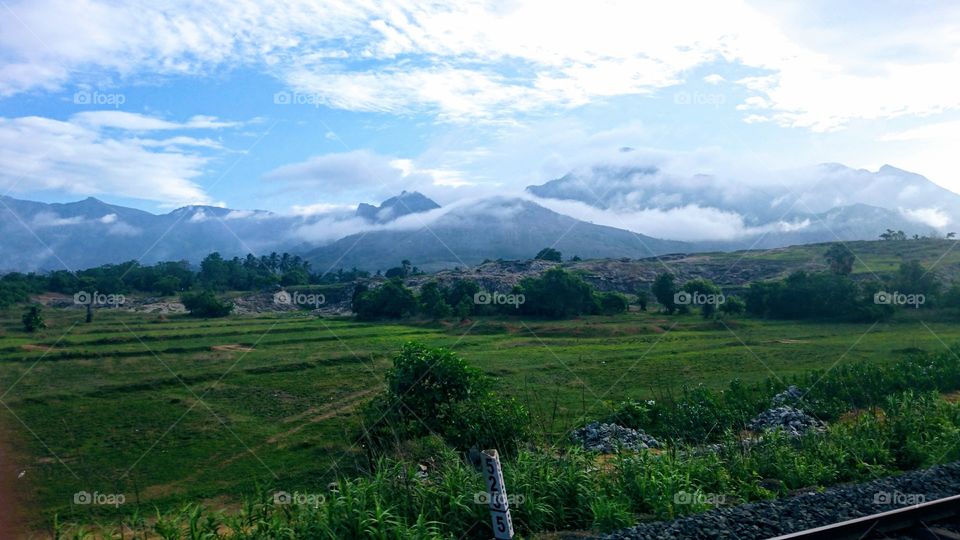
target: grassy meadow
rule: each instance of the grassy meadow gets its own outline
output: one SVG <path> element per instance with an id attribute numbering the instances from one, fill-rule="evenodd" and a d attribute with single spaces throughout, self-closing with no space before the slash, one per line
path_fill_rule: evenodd
<path id="1" fill-rule="evenodd" d="M 938 352 L 960 340 L 960 325 L 922 320 L 923 312 L 906 312 L 893 321 L 874 325 L 732 319 L 705 322 L 696 316 L 668 316 L 650 312 L 562 321 L 483 319 L 457 323 L 360 323 L 345 319 L 320 319 L 301 315 L 247 316 L 208 320 L 101 310 L 92 324 L 83 323 L 83 311 L 47 309 L 48 328 L 31 336 L 22 332 L 18 309 L 4 312 L 0 322 L 0 418 L 6 432 L 17 434 L 12 443 L 26 464 L 22 481 L 29 482 L 33 496 L 26 512 L 38 530 L 47 527 L 57 513 L 63 521 L 108 521 L 116 512 L 173 508 L 186 501 L 203 501 L 215 507 L 229 507 L 257 489 L 316 490 L 338 475 L 349 475 L 368 464 L 363 448 L 355 444 L 359 421 L 356 408 L 380 389 L 392 354 L 409 339 L 453 349 L 497 380 L 497 392 L 518 398 L 530 410 L 535 430 L 545 441 L 556 440 L 580 422 L 609 413 L 611 404 L 627 398 L 654 399 L 677 394 L 684 385 L 726 386 L 731 379 L 759 380 L 774 376 L 782 378 L 853 361 L 891 362 L 917 351 Z M 73 504 L 75 492 L 124 493 L 123 507 Z"/>

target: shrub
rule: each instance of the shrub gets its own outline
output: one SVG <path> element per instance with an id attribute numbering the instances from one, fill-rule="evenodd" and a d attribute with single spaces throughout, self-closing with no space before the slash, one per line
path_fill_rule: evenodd
<path id="1" fill-rule="evenodd" d="M 477 446 L 493 446 L 508 454 L 512 452 L 518 440 L 527 434 L 528 416 L 524 408 L 514 401 L 499 398 L 490 389 L 490 381 L 477 369 L 450 350 L 441 348 L 433 349 L 412 342 L 404 345 L 393 361 L 393 366 L 386 375 L 387 390 L 372 401 L 365 410 L 366 433 L 376 447 L 384 447 L 391 442 L 425 436 L 432 433 L 438 433 L 449 443 L 461 449 Z"/>
<path id="2" fill-rule="evenodd" d="M 524 314 L 552 318 L 566 318 L 596 312 L 596 305 L 592 288 L 578 276 L 570 273 L 558 267 L 547 271 L 539 278 L 524 278 L 514 290 L 514 294 L 524 294 L 525 302 L 519 307 L 519 311 Z"/>
<path id="3" fill-rule="evenodd" d="M 612 292 L 604 292 L 596 295 L 596 303 L 601 314 L 608 315 L 623 313 L 627 311 L 629 303 L 626 297 L 620 293 Z"/>
<path id="4" fill-rule="evenodd" d="M 234 306 L 230 303 L 220 301 L 212 291 L 203 291 L 194 293 L 183 293 L 181 296 L 181 301 L 192 316 L 203 318 L 215 318 L 228 316 L 231 312 Z"/>
<path id="5" fill-rule="evenodd" d="M 32 333 L 37 330 L 46 328 L 46 324 L 40 306 L 31 306 L 22 314 L 22 321 L 25 332 Z"/>
<path id="6" fill-rule="evenodd" d="M 384 318 L 398 319 L 415 313 L 417 308 L 417 301 L 412 291 L 403 285 L 400 279 L 391 279 L 378 288 L 374 289 L 358 288 L 354 295 L 352 308 L 358 319 L 365 320 L 374 320 Z"/>

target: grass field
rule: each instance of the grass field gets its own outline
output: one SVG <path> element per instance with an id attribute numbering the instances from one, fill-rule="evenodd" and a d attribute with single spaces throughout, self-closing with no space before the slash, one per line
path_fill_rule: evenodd
<path id="1" fill-rule="evenodd" d="M 720 388 L 736 377 L 748 380 L 781 377 L 858 360 L 888 362 L 916 350 L 937 351 L 960 340 L 960 326 L 947 322 L 923 322 L 921 311 L 878 325 L 757 321 L 752 319 L 705 322 L 694 316 L 672 317 L 645 313 L 554 322 L 508 319 L 468 321 L 461 324 L 372 324 L 298 316 L 236 317 L 213 321 L 118 312 L 98 311 L 96 322 L 84 325 L 82 311 L 47 310 L 48 329 L 32 336 L 22 333 L 18 310 L 9 310 L 0 320 L 0 421 L 16 434 L 15 449 L 28 463 L 24 477 L 34 495 L 27 512 L 38 528 L 48 523 L 56 513 L 66 520 L 110 519 L 111 507 L 72 504 L 75 492 L 123 493 L 127 502 L 119 511 L 129 513 L 137 503 L 148 513 L 154 505 L 167 509 L 187 500 L 230 505 L 258 487 L 295 491 L 325 485 L 336 473 L 349 474 L 365 463 L 365 453 L 354 444 L 358 423 L 355 408 L 379 390 L 392 353 L 408 339 L 452 348 L 497 379 L 499 393 L 515 396 L 531 410 L 535 426 L 545 438 L 560 437 L 574 424 L 607 412 L 607 404 L 627 398 L 658 398 L 698 382 Z"/>

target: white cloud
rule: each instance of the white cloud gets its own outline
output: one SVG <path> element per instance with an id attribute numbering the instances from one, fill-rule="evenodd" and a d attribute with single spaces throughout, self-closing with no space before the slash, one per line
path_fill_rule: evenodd
<path id="1" fill-rule="evenodd" d="M 195 118 L 183 124 L 125 113 L 121 116 L 81 113 L 66 121 L 34 116 L 14 118 L 0 118 L 0 187 L 15 192 L 26 190 L 56 190 L 79 195 L 103 194 L 158 201 L 167 204 L 207 203 L 210 199 L 196 182 L 209 158 L 203 155 L 180 150 L 179 146 L 212 146 L 192 139 L 155 140 L 128 136 L 125 131 L 103 131 L 107 127 L 129 129 L 173 129 L 167 125 L 215 127 L 226 124 L 207 117 Z"/>
<path id="2" fill-rule="evenodd" d="M 706 76 L 702 79 L 709 84 L 717 85 L 726 81 L 726 79 L 720 74 L 715 73 Z"/>
<path id="3" fill-rule="evenodd" d="M 266 173 L 263 178 L 267 181 L 283 184 L 289 188 L 319 190 L 325 195 L 334 197 L 348 195 L 371 201 L 378 201 L 405 191 L 423 191 L 438 187 L 449 187 L 453 188 L 472 185 L 458 170 L 441 168 L 419 168 L 414 160 L 389 157 L 366 150 L 357 150 L 346 152 L 318 155 L 301 162 L 284 165 Z M 297 206 L 294 211 L 298 214 L 306 214 L 331 203 L 320 203 L 320 207 L 316 205 Z"/>
<path id="4" fill-rule="evenodd" d="M 98 129 L 107 128 L 114 128 L 123 130 L 134 131 L 173 130 L 196 129 L 218 129 L 239 126 L 239 122 L 225 122 L 210 116 L 194 116 L 186 122 L 181 123 L 124 111 L 96 110 L 98 111 L 86 111 L 75 114 L 72 118 L 74 123 Z M 181 143 L 191 140 L 187 138 L 181 138 Z"/>
<path id="5" fill-rule="evenodd" d="M 458 121 L 511 119 L 518 113 L 579 105 L 609 96 L 645 94 L 682 82 L 691 69 L 718 61 L 744 66 L 750 74 L 738 81 L 764 102 L 765 110 L 756 114 L 786 125 L 822 131 L 840 128 L 852 120 L 929 114 L 960 107 L 960 95 L 947 78 L 960 71 L 960 34 L 955 33 L 960 11 L 956 4 L 936 2 L 928 9 L 912 9 L 907 5 L 878 10 L 860 1 L 839 7 L 824 0 L 801 5 L 724 0 L 637 3 L 629 0 L 586 4 L 535 0 L 505 3 L 470 0 L 449 4 L 397 0 L 380 3 L 343 3 L 325 0 L 264 3 L 247 0 L 170 0 L 148 4 L 119 4 L 103 1 L 23 0 L 10 3 L 10 16 L 0 18 L 0 96 L 38 88 L 50 90 L 83 80 L 86 72 L 109 73 L 122 80 L 145 74 L 202 75 L 222 67 L 250 66 L 270 73 L 296 90 L 313 93 L 330 106 L 353 110 L 401 113 L 423 109 L 436 112 L 441 119 Z M 723 81 L 722 74 L 712 72 L 703 79 L 712 85 Z"/>
<path id="6" fill-rule="evenodd" d="M 953 223 L 953 219 L 945 212 L 941 209 L 937 208 L 919 208 L 915 209 L 900 209 L 901 213 L 910 220 L 928 225 L 938 229 L 942 229 Z"/>

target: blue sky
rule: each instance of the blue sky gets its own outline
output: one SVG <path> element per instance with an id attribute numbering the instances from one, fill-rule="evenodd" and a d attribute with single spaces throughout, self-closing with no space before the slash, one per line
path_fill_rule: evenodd
<path id="1" fill-rule="evenodd" d="M 0 192 L 22 198 L 63 202 L 89 196 L 159 212 L 192 202 L 300 213 L 381 200 L 404 189 L 417 189 L 446 204 L 460 199 L 517 192 L 579 166 L 600 163 L 625 145 L 692 171 L 774 182 L 778 170 L 832 161 L 873 170 L 886 162 L 925 175 L 942 186 L 960 192 L 954 157 L 960 135 L 960 6 L 953 2 L 742 2 L 738 1 L 566 3 L 538 2 L 289 2 L 126 2 L 7 1 L 0 10 Z"/>

